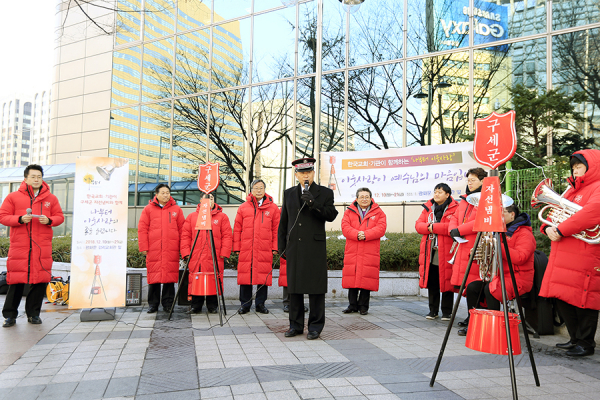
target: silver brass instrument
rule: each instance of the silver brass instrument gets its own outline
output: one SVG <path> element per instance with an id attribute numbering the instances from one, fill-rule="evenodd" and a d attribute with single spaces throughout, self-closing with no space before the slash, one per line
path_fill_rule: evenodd
<path id="1" fill-rule="evenodd" d="M 531 206 L 535 208 L 542 204 L 547 204 L 538 212 L 538 218 L 542 223 L 556 228 L 560 224 L 582 209 L 583 207 L 564 198 L 565 193 L 569 190 L 569 186 L 562 195 L 558 195 L 553 189 L 552 179 L 545 179 L 538 184 L 532 195 L 531 202 Z M 596 244 L 600 243 L 600 226 L 597 225 L 592 228 L 586 229 L 578 234 L 572 236 L 589 244 Z M 549 211 L 545 218 L 544 214 L 548 209 Z"/>
<path id="2" fill-rule="evenodd" d="M 493 277 L 497 275 L 498 267 L 498 263 L 496 255 L 496 244 L 497 240 L 494 236 L 494 232 L 482 232 L 478 246 L 475 251 L 474 261 L 478 262 L 480 278 L 485 282 L 489 282 Z M 482 193 L 475 193 L 468 196 L 466 200 L 474 206 L 478 205 Z M 502 197 L 502 203 L 504 208 L 505 208 L 513 204 L 513 199 L 508 196 L 503 194 Z"/>

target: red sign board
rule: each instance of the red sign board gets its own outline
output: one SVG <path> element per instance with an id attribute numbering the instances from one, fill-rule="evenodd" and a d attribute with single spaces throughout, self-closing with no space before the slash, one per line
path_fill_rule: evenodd
<path id="1" fill-rule="evenodd" d="M 502 197 L 499 177 L 494 176 L 484 178 L 474 226 L 474 231 L 481 232 L 506 232 L 506 228 L 503 215 Z"/>
<path id="2" fill-rule="evenodd" d="M 212 230 L 211 210 L 210 199 L 205 198 L 201 200 L 198 216 L 196 223 L 195 230 Z"/>
<path id="3" fill-rule="evenodd" d="M 220 182 L 219 169 L 219 163 L 209 163 L 205 164 L 199 164 L 198 189 L 203 192 L 208 194 L 214 191 L 218 186 Z"/>
<path id="4" fill-rule="evenodd" d="M 474 157 L 477 162 L 493 169 L 510 160 L 516 152 L 517 144 L 517 140 L 515 126 L 515 111 L 512 110 L 504 114 L 498 114 L 494 112 L 484 119 L 476 119 L 475 124 Z"/>

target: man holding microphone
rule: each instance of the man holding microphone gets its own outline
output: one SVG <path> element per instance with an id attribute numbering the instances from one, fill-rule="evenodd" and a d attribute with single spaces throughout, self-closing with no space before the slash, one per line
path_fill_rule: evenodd
<path id="1" fill-rule="evenodd" d="M 27 296 L 25 308 L 29 323 L 36 324 L 41 324 L 40 312 L 47 284 L 51 280 L 52 258 L 52 242 L 53 232 L 52 227 L 61 225 L 65 219 L 57 198 L 50 192 L 50 188 L 43 180 L 43 170 L 41 166 L 33 164 L 26 167 L 24 171 L 24 180 L 17 191 L 9 194 L 5 199 L 0 208 L 0 223 L 10 228 L 10 245 L 7 262 L 7 282 L 9 286 L 3 309 L 4 322 L 3 327 L 10 327 L 15 325 L 19 307 L 25 284 L 30 284 L 31 288 Z"/>
<path id="2" fill-rule="evenodd" d="M 314 182 L 315 173 L 314 169 L 315 159 L 309 157 L 293 161 L 296 179 L 300 182 L 297 186 L 287 189 L 284 194 L 278 233 L 278 251 L 287 262 L 287 289 L 290 301 L 289 310 L 290 329 L 284 333 L 286 337 L 291 337 L 304 333 L 304 293 L 309 295 L 308 339 L 313 340 L 318 338 L 325 324 L 325 294 L 327 290 L 327 268 L 325 222 L 334 220 L 339 212 L 335 209 L 333 191 Z"/>

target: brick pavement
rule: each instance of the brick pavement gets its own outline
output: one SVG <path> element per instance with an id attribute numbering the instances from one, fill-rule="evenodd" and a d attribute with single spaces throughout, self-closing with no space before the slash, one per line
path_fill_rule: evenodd
<path id="1" fill-rule="evenodd" d="M 507 357 L 479 353 L 464 347 L 464 338 L 452 332 L 435 385 L 431 389 L 429 382 L 446 328 L 446 322 L 424 320 L 427 309 L 426 299 L 414 297 L 372 299 L 369 315 L 343 314 L 346 302 L 327 301 L 327 323 L 320 340 L 307 341 L 305 335 L 286 339 L 283 334 L 287 326 L 287 318 L 278 300 L 266 302 L 272 313 L 266 315 L 253 313 L 233 316 L 224 327 L 218 327 L 218 316 L 202 314 L 187 317 L 179 307 L 172 321 L 166 321 L 166 313 L 147 314 L 142 306 L 116 310 L 118 321 L 89 322 L 81 323 L 77 312 L 61 313 L 63 319 L 0 374 L 0 399 L 46 399 L 59 396 L 63 399 L 213 399 L 217 400 L 284 399 L 503 399 L 512 397 Z M 531 340 L 542 387 L 535 387 L 527 353 L 515 357 L 519 399 L 595 399 L 600 388 L 600 355 L 579 359 L 570 359 L 552 345 L 565 339 L 557 335 Z M 19 341 L 19 331 L 36 328 L 19 319 L 20 330 L 3 332 L 6 347 L 12 341 Z M 232 302 L 228 302 L 229 315 L 238 307 Z M 466 310 L 461 307 L 457 318 L 465 318 Z"/>

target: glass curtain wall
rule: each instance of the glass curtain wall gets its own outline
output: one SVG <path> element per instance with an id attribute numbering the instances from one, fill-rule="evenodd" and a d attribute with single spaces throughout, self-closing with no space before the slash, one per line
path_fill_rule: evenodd
<path id="1" fill-rule="evenodd" d="M 474 119 L 513 108 L 516 96 L 534 92 L 541 96 L 553 88 L 569 98 L 575 111 L 557 129 L 540 131 L 534 139 L 530 127 L 522 126 L 523 141 L 559 154 L 569 149 L 559 143 L 578 133 L 592 147 L 600 137 L 600 74 L 600 11 L 598 0 L 447 0 L 366 0 L 359 6 L 344 6 L 337 0 L 119 0 L 113 66 L 110 156 L 130 158 L 131 205 L 144 205 L 157 182 L 169 182 L 179 204 L 196 204 L 198 163 L 219 162 L 222 182 L 217 194 L 218 203 L 244 202 L 249 182 L 261 176 L 267 183 L 267 191 L 280 203 L 283 190 L 295 182 L 289 163 L 296 157 L 319 156 L 321 152 L 375 150 L 472 140 Z"/>

